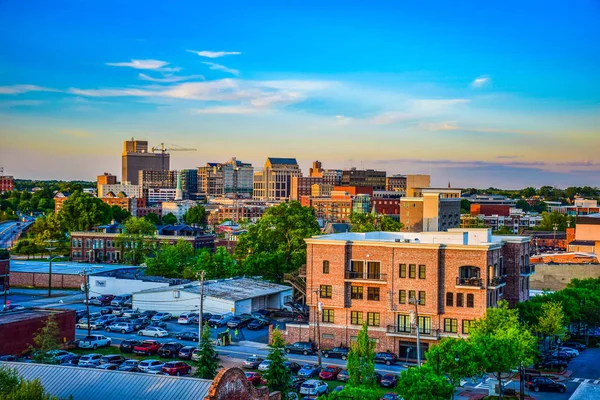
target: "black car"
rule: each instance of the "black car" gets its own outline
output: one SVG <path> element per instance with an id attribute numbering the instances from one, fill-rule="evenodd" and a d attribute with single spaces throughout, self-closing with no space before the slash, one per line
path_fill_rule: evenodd
<path id="1" fill-rule="evenodd" d="M 252 319 L 248 325 L 247 324 L 247 329 L 252 330 L 258 330 L 262 328 L 266 325 L 264 321 L 262 320 L 256 319 Z"/>
<path id="2" fill-rule="evenodd" d="M 146 310 L 146 311 L 141 312 L 142 316 L 146 316 L 147 318 L 151 318 L 156 314 L 159 312 L 152 310 Z"/>
<path id="3" fill-rule="evenodd" d="M 164 357 L 175 358 L 177 357 L 181 348 L 185 346 L 177 342 L 170 342 L 161 346 L 157 353 L 160 357 Z"/>
<path id="4" fill-rule="evenodd" d="M 535 392 L 544 391 L 557 391 L 561 393 L 565 393 L 567 388 L 564 384 L 556 382 L 546 377 L 535 377 L 530 380 L 532 381 L 527 382 L 527 387 Z"/>
<path id="5" fill-rule="evenodd" d="M 134 340 L 128 339 L 127 340 L 123 340 L 120 345 L 120 351 L 123 353 L 131 353 L 133 352 L 133 348 L 138 345 L 141 344 L 141 341 L 133 339 Z"/>
<path id="6" fill-rule="evenodd" d="M 311 354 L 315 354 L 317 350 L 316 345 L 312 342 L 296 342 L 286 346 L 285 350 L 287 354 L 293 353 L 307 355 Z"/>
<path id="7" fill-rule="evenodd" d="M 567 342 L 562 344 L 562 347 L 566 347 L 570 348 L 575 349 L 581 352 L 582 351 L 586 349 L 586 346 L 583 344 L 576 342 Z"/>
<path id="8" fill-rule="evenodd" d="M 183 346 L 179 351 L 178 356 L 181 360 L 182 359 L 190 360 L 193 352 L 196 348 L 197 347 L 191 346 Z"/>
<path id="9" fill-rule="evenodd" d="M 14 355 L 2 355 L 4 356 L 0 356 L 0 361 L 7 362 L 13 362 L 18 361 L 18 357 Z"/>
<path id="10" fill-rule="evenodd" d="M 379 384 L 381 387 L 392 388 L 396 386 L 397 384 L 398 379 L 397 375 L 391 374 L 386 374 L 382 376 L 380 381 Z"/>
<path id="11" fill-rule="evenodd" d="M 305 378 L 300 377 L 296 376 L 292 376 L 290 380 L 290 386 L 294 391 L 298 392 L 301 386 L 306 380 Z"/>
<path id="12" fill-rule="evenodd" d="M 134 330 L 139 330 L 145 328 L 150 325 L 150 320 L 147 318 L 136 318 L 138 319 L 134 319 L 130 320 L 130 323 L 134 326 Z"/>
<path id="13" fill-rule="evenodd" d="M 123 356 L 119 355 L 104 355 L 100 360 L 100 364 L 112 364 L 119 365 L 123 363 L 126 359 Z"/>
<path id="14" fill-rule="evenodd" d="M 150 328 L 151 327 L 155 327 L 167 330 L 167 325 L 165 322 L 161 321 L 153 321 L 146 327 Z"/>
<path id="15" fill-rule="evenodd" d="M 536 364 L 535 363 L 535 368 L 538 369 L 544 369 L 551 370 L 559 372 L 561 372 L 567 369 L 568 365 L 564 360 L 553 359 L 549 359 Z"/>
<path id="16" fill-rule="evenodd" d="M 178 333 L 176 336 L 177 339 L 182 340 L 188 340 L 196 342 L 198 342 L 199 338 L 198 333 L 196 332 L 181 332 L 183 333 Z"/>
<path id="17" fill-rule="evenodd" d="M 100 311 L 100 312 L 102 315 L 113 314 L 113 309 L 110 307 L 106 307 L 108 308 L 102 308 Z"/>
<path id="18" fill-rule="evenodd" d="M 335 347 L 335 348 L 328 350 L 322 350 L 322 353 L 323 357 L 328 358 L 341 358 L 342 360 L 346 360 L 349 352 L 349 348 L 345 347 Z"/>
<path id="19" fill-rule="evenodd" d="M 295 374 L 301 369 L 301 365 L 295 362 L 291 361 L 285 361 L 284 364 L 291 372 Z"/>
<path id="20" fill-rule="evenodd" d="M 69 359 L 62 363 L 60 364 L 63 366 L 78 366 L 79 360 L 81 357 L 81 355 L 75 355 L 74 357 Z"/>
<path id="21" fill-rule="evenodd" d="M 251 321 L 251 317 L 248 315 L 240 315 L 240 316 L 232 318 L 227 324 L 228 327 L 232 329 L 236 329 L 241 328 L 248 325 Z"/>
<path id="22" fill-rule="evenodd" d="M 374 362 L 376 363 L 380 363 L 388 365 L 396 364 L 398 361 L 398 359 L 394 353 L 388 352 L 377 352 L 379 353 L 375 353 Z"/>
<path id="23" fill-rule="evenodd" d="M 87 311 L 85 310 L 77 310 L 76 313 L 76 320 L 79 320 L 87 316 Z"/>

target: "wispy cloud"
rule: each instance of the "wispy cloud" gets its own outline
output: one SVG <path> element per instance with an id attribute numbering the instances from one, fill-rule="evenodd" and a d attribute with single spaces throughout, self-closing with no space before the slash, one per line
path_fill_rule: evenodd
<path id="1" fill-rule="evenodd" d="M 589 167 L 594 166 L 596 165 L 594 161 L 590 160 L 582 160 L 584 161 L 579 161 L 560 163 L 556 165 L 564 166 L 583 167 Z"/>
<path id="2" fill-rule="evenodd" d="M 239 74 L 239 70 L 229 68 L 223 65 L 211 62 L 201 62 L 204 64 L 209 66 L 209 69 L 214 70 L 218 70 L 229 73 L 234 74 L 232 75 L 238 76 Z"/>
<path id="3" fill-rule="evenodd" d="M 490 78 L 486 76 L 482 76 L 477 78 L 471 83 L 471 87 L 475 88 L 479 88 L 483 87 L 487 85 L 491 82 L 491 78 Z"/>
<path id="4" fill-rule="evenodd" d="M 173 75 L 158 78 L 152 77 L 148 75 L 143 73 L 139 73 L 137 77 L 141 80 L 160 83 L 173 83 L 192 80 L 203 80 L 205 79 L 203 75 L 177 76 Z"/>
<path id="5" fill-rule="evenodd" d="M 552 165 L 545 162 L 537 161 L 514 161 L 500 162 L 477 160 L 462 160 L 434 159 L 429 160 L 412 158 L 399 158 L 401 159 L 384 160 L 374 161 L 379 164 L 400 163 L 405 163 L 418 164 L 433 165 L 456 166 L 468 166 L 472 167 L 483 166 L 528 167 L 538 167 Z"/>
<path id="6" fill-rule="evenodd" d="M 242 52 L 218 51 L 203 51 L 187 50 L 187 51 L 198 55 L 198 56 L 210 58 L 218 58 L 229 55 L 240 55 L 241 53 Z"/>
<path id="7" fill-rule="evenodd" d="M 7 86 L 0 86 L 0 94 L 8 94 L 10 95 L 15 94 L 19 94 L 38 91 L 39 92 L 59 92 L 59 90 L 55 89 L 48 88 L 35 85 L 23 84 Z"/>
<path id="8" fill-rule="evenodd" d="M 389 124 L 403 120 L 408 120 L 416 117 L 412 114 L 407 112 L 393 111 L 389 112 L 384 112 L 375 116 L 371 118 L 371 122 L 380 125 L 385 125 Z"/>
<path id="9" fill-rule="evenodd" d="M 417 127 L 424 130 L 433 131 L 459 131 L 466 132 L 489 133 L 521 135 L 534 135 L 538 133 L 534 131 L 499 128 L 492 128 L 468 126 L 461 125 L 453 121 L 447 122 L 421 122 L 417 124 Z"/>
<path id="10" fill-rule="evenodd" d="M 122 67 L 127 67 L 136 69 L 149 70 L 157 70 L 161 69 L 170 63 L 164 61 L 148 59 L 146 60 L 139 60 L 133 59 L 129 62 L 125 62 L 107 63 L 105 64 L 109 66 Z"/>
<path id="11" fill-rule="evenodd" d="M 460 129 L 456 123 L 457 122 L 421 122 L 418 124 L 418 128 L 426 130 L 435 131 L 452 131 Z"/>
<path id="12" fill-rule="evenodd" d="M 495 157 L 498 159 L 515 159 L 524 157 L 524 155 L 500 155 Z"/>
<path id="13" fill-rule="evenodd" d="M 60 129 L 59 134 L 64 135 L 77 137 L 84 138 L 93 136 L 92 134 L 84 131 L 74 130 L 61 130 Z"/>
<path id="14" fill-rule="evenodd" d="M 201 109 L 196 109 L 190 110 L 196 114 L 230 114 L 243 115 L 256 114 L 261 112 L 265 110 L 256 107 L 244 106 L 218 106 L 216 107 L 212 107 Z"/>

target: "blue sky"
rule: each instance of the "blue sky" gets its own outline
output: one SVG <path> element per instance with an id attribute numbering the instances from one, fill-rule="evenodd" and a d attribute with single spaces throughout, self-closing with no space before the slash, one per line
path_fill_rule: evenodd
<path id="1" fill-rule="evenodd" d="M 7 173 L 24 178 L 92 179 L 105 170 L 119 175 L 122 140 L 134 136 L 156 144 L 163 142 L 197 148 L 196 152 L 173 154 L 173 168 L 189 168 L 235 156 L 260 168 L 267 156 L 297 157 L 305 171 L 312 159 L 321 159 L 327 168 L 361 167 L 384 168 L 391 173 L 432 173 L 434 184 L 487 187 L 598 185 L 600 136 L 600 5 L 599 1 L 463 2 L 360 2 L 356 1 L 300 2 L 203 2 L 111 1 L 68 1 L 0 1 L 0 132 L 4 139 L 0 159 Z"/>

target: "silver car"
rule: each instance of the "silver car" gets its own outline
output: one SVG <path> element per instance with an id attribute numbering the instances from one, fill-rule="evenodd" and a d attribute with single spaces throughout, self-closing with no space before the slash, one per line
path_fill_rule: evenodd
<path id="1" fill-rule="evenodd" d="M 85 366 L 92 365 L 96 366 L 100 365 L 100 361 L 103 355 L 99 354 L 86 354 L 88 355 L 84 355 L 79 359 L 78 366 Z"/>
<path id="2" fill-rule="evenodd" d="M 162 371 L 162 366 L 163 368 L 164 364 L 162 361 L 154 359 L 148 359 L 140 362 L 138 365 L 139 370 L 143 372 L 156 371 Z"/>
<path id="3" fill-rule="evenodd" d="M 121 332 L 122 334 L 134 332 L 134 328 L 132 324 L 126 323 L 118 323 L 108 326 L 107 325 L 106 331 L 109 332 L 113 331 L 117 332 Z"/>

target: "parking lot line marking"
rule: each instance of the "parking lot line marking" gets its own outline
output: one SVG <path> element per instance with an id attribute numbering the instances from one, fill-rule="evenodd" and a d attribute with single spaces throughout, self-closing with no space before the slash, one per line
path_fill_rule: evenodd
<path id="1" fill-rule="evenodd" d="M 572 381 L 575 382 L 579 382 L 580 380 L 580 378 L 572 378 Z"/>
<path id="2" fill-rule="evenodd" d="M 586 379 L 582 382 L 584 383 L 588 383 L 590 380 L 591 379 Z"/>

